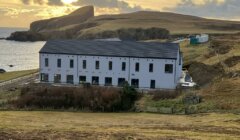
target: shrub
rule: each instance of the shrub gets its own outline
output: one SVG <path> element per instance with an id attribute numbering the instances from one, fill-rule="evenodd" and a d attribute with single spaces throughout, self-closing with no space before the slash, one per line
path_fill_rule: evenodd
<path id="1" fill-rule="evenodd" d="M 174 99 L 181 95 L 181 90 L 177 89 L 177 90 L 172 91 L 174 90 L 166 90 L 156 91 L 152 91 L 148 94 L 153 95 L 153 98 L 152 99 L 156 101 L 163 99 Z"/>
<path id="2" fill-rule="evenodd" d="M 45 108 L 62 109 L 66 109 L 73 108 L 82 110 L 101 111 L 111 112 L 114 111 L 125 111 L 130 109 L 134 103 L 138 98 L 138 94 L 135 89 L 128 85 L 125 86 L 121 89 L 109 87 L 80 87 L 50 87 L 37 85 L 33 85 L 26 87 L 22 88 L 20 97 L 12 102 L 10 102 L 18 108 L 39 108 L 43 109 Z"/>

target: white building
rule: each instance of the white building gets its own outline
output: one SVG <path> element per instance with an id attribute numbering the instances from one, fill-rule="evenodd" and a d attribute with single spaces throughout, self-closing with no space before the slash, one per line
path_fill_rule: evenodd
<path id="1" fill-rule="evenodd" d="M 131 85 L 143 89 L 148 89 L 152 88 L 161 89 L 175 89 L 178 84 L 182 71 L 182 59 L 179 46 L 180 45 L 172 43 L 142 42 L 130 42 L 126 41 L 119 42 L 97 41 L 64 40 L 66 41 L 48 41 L 40 51 L 40 78 L 41 82 L 69 84 L 73 84 L 77 85 L 83 83 L 90 83 L 94 85 L 109 86 L 120 86 L 125 80 Z"/>

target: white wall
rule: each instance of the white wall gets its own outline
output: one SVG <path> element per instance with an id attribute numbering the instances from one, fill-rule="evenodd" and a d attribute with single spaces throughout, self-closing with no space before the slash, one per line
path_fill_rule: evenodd
<path id="1" fill-rule="evenodd" d="M 170 59 L 154 59 L 140 58 L 118 57 L 92 56 L 63 55 L 50 54 L 40 54 L 40 73 L 49 73 L 49 82 L 53 83 L 55 74 L 61 74 L 61 82 L 66 84 L 66 75 L 74 75 L 74 84 L 79 84 L 79 76 L 86 76 L 87 82 L 92 83 L 92 76 L 98 76 L 100 85 L 105 85 L 105 77 L 112 77 L 112 84 L 117 87 L 118 83 L 118 78 L 125 78 L 130 84 L 132 79 L 139 79 L 139 88 L 150 88 L 150 80 L 156 80 L 156 89 L 174 89 L 178 83 L 181 72 L 181 67 L 178 60 Z M 173 73 L 169 74 L 170 73 L 165 73 L 165 64 L 173 64 Z M 135 63 L 140 63 L 140 71 L 135 73 Z M 83 60 L 87 60 L 87 69 L 82 69 L 82 64 Z M 95 61 L 100 61 L 100 66 L 99 70 L 95 70 Z M 57 61 L 58 57 L 62 61 L 61 68 L 57 68 Z M 153 73 L 149 72 L 149 63 L 153 63 Z M 113 64 L 113 69 L 109 71 L 108 66 L 110 60 Z M 49 58 L 49 67 L 45 67 L 45 58 Z M 74 59 L 74 68 L 70 68 L 70 59 Z M 126 71 L 122 71 L 122 62 L 126 62 Z M 130 70 L 129 68 L 130 65 Z"/>

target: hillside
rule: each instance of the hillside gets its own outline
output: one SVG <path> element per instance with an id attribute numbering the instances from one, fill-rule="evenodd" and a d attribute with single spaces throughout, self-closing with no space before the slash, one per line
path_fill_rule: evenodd
<path id="1" fill-rule="evenodd" d="M 79 9 L 65 16 L 59 17 L 54 18 L 46 20 L 36 21 L 32 23 L 28 32 L 17 32 L 12 34 L 8 39 L 11 40 L 20 40 L 18 41 L 33 40 L 31 41 L 54 39 L 88 39 L 97 38 L 114 37 L 118 37 L 118 29 L 140 28 L 144 28 L 143 29 L 155 27 L 156 28 L 167 29 L 171 35 L 180 34 L 208 33 L 213 34 L 233 33 L 240 32 L 240 22 L 207 19 L 198 17 L 173 13 L 161 12 L 141 11 L 132 13 L 111 15 L 106 15 L 94 16 L 94 9 L 92 6 L 88 6 Z"/>

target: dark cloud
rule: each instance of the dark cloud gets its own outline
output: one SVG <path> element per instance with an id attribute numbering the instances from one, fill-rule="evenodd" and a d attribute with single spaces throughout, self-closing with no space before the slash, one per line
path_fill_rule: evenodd
<path id="1" fill-rule="evenodd" d="M 61 0 L 48 0 L 48 2 L 46 3 L 45 2 L 44 0 L 21 0 L 22 2 L 23 3 L 27 5 L 29 5 L 33 3 L 35 4 L 44 5 L 42 4 L 47 4 L 51 6 L 55 5 L 56 6 L 60 6 L 64 5 Z"/>
<path id="2" fill-rule="evenodd" d="M 193 15 L 205 17 L 220 18 L 225 19 L 229 19 L 240 18 L 240 1 L 238 0 L 225 0 L 224 2 L 220 2 L 220 3 L 216 0 L 206 0 L 204 4 L 199 5 L 194 3 L 195 0 L 182 0 L 181 4 L 180 4 L 173 8 L 165 8 L 164 10 L 177 12 L 180 13 Z"/>
<path id="3" fill-rule="evenodd" d="M 145 10 L 140 6 L 136 6 L 136 5 L 132 7 L 126 2 L 125 1 L 113 0 L 78 0 L 78 1 L 73 3 L 73 5 L 83 6 L 84 5 L 94 5 L 95 7 L 102 8 L 117 8 L 122 12 L 132 12 L 141 10 Z"/>
<path id="4" fill-rule="evenodd" d="M 64 5 L 61 0 L 49 0 L 48 3 L 48 5 L 52 5 L 63 6 Z"/>
<path id="5" fill-rule="evenodd" d="M 143 10 L 151 10 L 149 9 L 144 9 L 140 6 L 134 5 L 136 6 L 130 6 L 128 2 L 117 0 L 79 0 L 76 2 L 72 3 L 73 5 L 78 6 L 92 5 L 98 8 L 118 8 L 120 12 L 133 12 Z M 41 5 L 46 4 L 52 6 L 62 6 L 65 4 L 60 0 L 27 0 L 21 0 L 22 2 L 23 3 L 28 5 L 32 4 L 32 3 Z"/>

